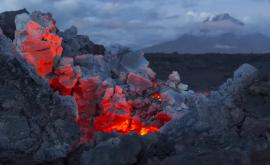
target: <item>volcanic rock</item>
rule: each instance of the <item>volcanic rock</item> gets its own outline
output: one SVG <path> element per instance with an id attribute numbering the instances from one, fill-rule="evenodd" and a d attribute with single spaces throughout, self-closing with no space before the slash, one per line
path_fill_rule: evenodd
<path id="1" fill-rule="evenodd" d="M 128 53 L 123 55 L 121 59 L 121 62 L 120 62 L 123 68 L 127 70 L 125 71 L 133 72 L 137 71 L 146 67 L 149 65 L 149 62 L 144 58 L 143 53 L 137 52 L 131 52 L 133 53 Z"/>
<path id="2" fill-rule="evenodd" d="M 64 38 L 62 45 L 64 50 L 62 56 L 72 57 L 84 54 L 89 54 L 104 55 L 105 51 L 105 47 L 103 45 L 99 45 L 94 43 L 91 41 L 90 40 L 88 36 L 80 35 L 77 34 L 77 28 L 74 26 L 71 27 L 63 32 L 58 33 Z"/>
<path id="3" fill-rule="evenodd" d="M 15 20 L 16 26 L 16 33 L 14 42 L 18 51 L 22 57 L 26 60 L 28 64 L 33 65 L 37 73 L 40 77 L 45 78 L 48 74 L 52 72 L 54 64 L 54 61 L 60 57 L 62 53 L 63 48 L 61 46 L 62 38 L 58 37 L 55 33 L 56 33 L 56 29 L 55 22 L 49 13 L 45 14 L 40 12 L 34 12 L 30 15 L 24 14 L 17 15 Z"/>
<path id="4" fill-rule="evenodd" d="M 85 76 L 86 77 L 95 76 L 99 76 L 105 79 L 108 77 L 110 77 L 110 67 L 105 60 L 104 56 L 98 55 L 94 55 L 86 54 L 84 55 L 76 56 L 74 60 L 75 65 L 77 65 L 81 66 L 83 73 Z M 84 69 L 85 68 L 87 69 Z"/>
<path id="5" fill-rule="evenodd" d="M 78 140 L 80 132 L 75 122 L 75 118 L 74 113 L 76 110 L 71 100 L 62 101 L 63 96 L 53 95 L 48 87 L 36 83 L 26 69 L 21 64 L 19 60 L 15 57 L 15 48 L 11 41 L 2 34 L 0 34 L 0 63 L 1 67 L 0 86 L 0 162 L 5 161 L 6 160 L 12 164 L 16 164 L 26 162 L 38 162 L 54 160 L 60 158 L 66 157 L 71 150 L 72 147 Z"/>
<path id="6" fill-rule="evenodd" d="M 139 157 L 138 157 L 143 148 L 143 143 L 141 138 L 137 135 L 129 135 L 119 138 L 112 138 L 106 141 L 101 143 L 94 148 L 95 149 L 91 149 L 88 151 L 84 151 L 82 155 L 80 160 L 82 165 L 105 165 L 103 164 L 110 165 L 123 165 L 132 164 L 136 163 Z M 129 146 L 128 150 L 127 150 L 126 146 Z"/>
<path id="7" fill-rule="evenodd" d="M 152 82 L 149 80 L 138 74 L 132 73 L 130 73 L 129 75 L 128 73 L 127 84 L 129 84 L 132 89 L 139 94 L 143 94 L 141 93 L 143 92 L 147 89 L 153 86 Z"/>
<path id="8" fill-rule="evenodd" d="M 24 13 L 28 14 L 28 11 L 26 9 L 23 9 L 15 11 L 10 11 L 4 12 L 0 14 L 0 27 L 3 31 L 4 35 L 5 35 L 12 40 L 14 39 L 15 29 L 16 31 L 15 21 L 15 17 L 20 14 Z"/>
<path id="9" fill-rule="evenodd" d="M 166 159 L 160 164 L 176 164 L 180 162 L 187 164 L 202 164 L 206 161 L 211 164 L 220 164 L 219 161 L 224 162 L 228 161 L 228 164 L 232 164 L 232 162 L 239 162 L 236 164 L 244 164 L 268 162 L 268 159 L 264 160 L 267 154 L 263 157 L 258 157 L 258 153 L 264 152 L 268 153 L 269 145 L 268 136 L 269 114 L 266 109 L 270 108 L 268 96 L 260 95 L 260 93 L 250 93 L 248 89 L 259 84 L 263 84 L 268 81 L 260 78 L 257 69 L 247 64 L 243 64 L 234 74 L 234 78 L 229 80 L 221 86 L 219 90 L 211 92 L 209 97 L 202 96 L 196 97 L 187 97 L 189 103 L 193 103 L 188 105 L 190 110 L 187 114 L 178 120 L 173 121 L 167 124 L 161 131 L 169 136 L 179 140 L 179 143 L 189 148 L 189 153 L 185 149 L 177 155 Z M 249 154 L 255 155 L 252 158 Z M 221 156 L 223 155 L 228 155 L 225 157 Z M 265 116 L 260 115 L 265 114 Z M 262 136 L 266 138 L 261 138 Z M 216 156 L 211 157 L 216 154 Z"/>
<path id="10" fill-rule="evenodd" d="M 182 83 L 180 77 L 179 73 L 177 71 L 173 71 L 169 76 L 167 81 L 166 84 L 170 87 L 176 89 L 180 92 L 183 91 L 187 91 L 188 89 L 188 85 Z"/>

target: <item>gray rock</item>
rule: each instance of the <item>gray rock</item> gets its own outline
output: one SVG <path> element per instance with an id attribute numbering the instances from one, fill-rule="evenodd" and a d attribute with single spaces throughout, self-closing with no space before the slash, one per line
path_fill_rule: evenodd
<path id="1" fill-rule="evenodd" d="M 57 96 L 52 97 L 49 87 L 36 83 L 30 75 L 29 72 L 17 58 L 10 58 L 11 55 L 15 57 L 14 50 L 8 48 L 14 47 L 11 41 L 0 35 L 0 63 L 1 67 L 0 86 L 0 139 L 0 160 L 8 160 L 14 164 L 18 164 L 17 161 L 24 160 L 24 161 L 28 160 L 33 164 L 34 162 L 55 160 L 59 158 L 66 157 L 70 151 L 72 146 L 79 140 L 79 129 L 76 124 L 74 114 L 68 113 L 67 108 L 75 112 L 72 105 L 66 103 Z M 2 48 L 2 46 L 6 46 L 6 48 Z"/>
<path id="2" fill-rule="evenodd" d="M 202 153 L 195 155 L 197 154 L 192 155 L 192 154 L 179 155 L 170 157 L 162 161 L 161 165 L 177 165 L 181 164 L 190 165 L 224 165 L 228 164 L 235 165 L 246 165 L 250 164 L 248 157 L 245 154 L 238 151 L 216 151 L 218 152 Z"/>
<path id="3" fill-rule="evenodd" d="M 20 14 L 24 13 L 28 14 L 28 11 L 26 9 L 22 9 L 20 10 L 14 11 L 10 11 L 4 12 L 0 14 L 0 27 L 3 31 L 4 35 L 6 35 L 9 39 L 13 40 L 14 38 L 14 34 L 16 29 L 15 24 L 15 17 Z"/>
<path id="4" fill-rule="evenodd" d="M 129 53 L 124 55 L 123 56 L 120 63 L 121 63 L 122 67 L 125 69 L 127 70 L 125 71 L 131 72 L 135 72 L 148 66 L 149 64 L 149 63 L 144 57 L 143 53 L 137 52 L 131 52 L 133 53 Z"/>
<path id="5" fill-rule="evenodd" d="M 90 40 L 88 36 L 82 35 L 78 35 L 77 32 L 77 28 L 74 26 L 73 26 L 61 33 L 60 31 L 59 35 L 63 37 L 63 41 L 62 45 L 64 50 L 63 51 L 63 56 L 72 57 L 85 54 L 92 54 L 103 55 L 105 52 L 105 48 L 103 45 L 99 45 L 94 43 Z"/>
<path id="6" fill-rule="evenodd" d="M 148 79 L 138 74 L 133 73 L 129 73 L 127 79 L 127 84 L 131 86 L 129 87 L 132 89 L 134 89 L 134 91 L 141 95 L 142 95 L 143 92 L 148 89 L 152 87 L 153 86 L 152 82 Z"/>
<path id="7" fill-rule="evenodd" d="M 107 63 L 104 58 L 104 56 L 98 55 L 94 55 L 86 54 L 84 55 L 76 56 L 74 60 L 74 64 L 77 65 L 79 65 L 82 69 L 82 70 L 85 74 L 85 77 L 94 76 L 99 76 L 105 79 L 108 77 L 110 77 L 110 67 Z M 86 69 L 83 69 L 84 67 Z"/>
<path id="8" fill-rule="evenodd" d="M 15 58 L 17 53 L 16 50 L 15 46 L 12 43 L 11 45 L 12 41 L 4 35 L 2 30 L 0 27 L 0 51 L 2 56 L 5 56 L 10 59 Z"/>
<path id="9" fill-rule="evenodd" d="M 137 135 L 128 135 L 120 138 L 116 138 L 110 139 L 108 141 L 101 143 L 93 149 L 91 149 L 88 151 L 84 151 L 80 159 L 82 165 L 105 165 L 103 164 L 110 165 L 122 165 L 133 164 L 137 162 L 138 156 L 142 149 L 142 143 L 139 136 Z"/>
<path id="10" fill-rule="evenodd" d="M 254 76 L 258 73 L 258 69 L 257 69 L 251 65 L 247 64 L 244 64 L 242 65 L 235 71 L 233 76 L 233 80 L 238 82 L 242 82 L 244 85 L 249 83 L 253 81 L 251 80 L 254 80 Z"/>

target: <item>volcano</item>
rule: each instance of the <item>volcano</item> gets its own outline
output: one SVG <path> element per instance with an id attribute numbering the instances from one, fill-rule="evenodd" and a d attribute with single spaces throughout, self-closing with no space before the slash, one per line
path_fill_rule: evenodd
<path id="1" fill-rule="evenodd" d="M 266 53 L 270 52 L 269 46 L 270 42 L 270 37 L 264 34 L 254 31 L 248 31 L 247 29 L 249 25 L 244 23 L 238 19 L 234 18 L 230 14 L 226 13 L 222 13 L 207 18 L 202 22 L 196 25 L 196 28 L 190 32 L 185 33 L 181 35 L 177 38 L 173 40 L 167 41 L 144 48 L 142 51 L 146 53 L 173 53 L 175 52 L 181 54 L 189 53 L 190 54 L 220 53 L 227 54 L 235 54 L 240 53 L 244 54 L 253 53 Z"/>
<path id="2" fill-rule="evenodd" d="M 269 80 L 261 76 L 258 69 L 248 64 L 243 64 L 239 69 L 235 71 L 233 77 L 226 82 L 216 91 L 207 92 L 203 94 L 188 89 L 188 85 L 184 84 L 178 72 L 174 71 L 169 75 L 166 81 L 159 80 L 156 73 L 149 67 L 149 63 L 141 52 L 129 52 L 105 51 L 103 46 L 94 43 L 86 36 L 78 35 L 75 26 L 61 33 L 56 26 L 56 22 L 50 13 L 44 13 L 37 11 L 30 14 L 24 10 L 12 12 L 10 19 L 14 22 L 15 30 L 11 32 L 6 30 L 9 26 L 4 24 L 1 19 L 0 44 L 0 62 L 1 66 L 0 87 L 0 164 L 104 164 L 108 165 L 149 164 L 202 164 L 207 161 L 213 164 L 229 164 L 233 162 L 246 163 L 267 161 L 269 145 L 269 116 L 268 109 L 269 105 L 270 85 Z M 258 99 L 255 106 L 247 106 L 255 97 Z M 4 12 L 2 17 L 9 16 L 10 12 Z M 264 153 L 263 157 L 257 157 L 258 153 Z"/>

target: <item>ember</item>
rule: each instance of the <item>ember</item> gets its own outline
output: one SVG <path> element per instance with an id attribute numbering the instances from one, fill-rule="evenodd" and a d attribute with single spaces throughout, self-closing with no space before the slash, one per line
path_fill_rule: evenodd
<path id="1" fill-rule="evenodd" d="M 136 132 L 141 135 L 144 135 L 149 133 L 158 131 L 160 127 L 150 126 L 146 126 L 138 116 L 132 116 L 132 111 L 136 111 L 135 110 L 132 106 L 132 100 L 127 101 L 125 97 L 126 97 L 124 93 L 125 93 L 121 87 L 117 86 L 114 90 L 111 88 L 107 89 L 103 100 L 103 110 L 101 115 L 95 119 L 95 127 L 98 131 L 109 132 L 115 131 L 126 134 L 132 131 Z M 160 120 L 164 121 L 163 119 Z"/>
<path id="2" fill-rule="evenodd" d="M 162 100 L 161 95 L 157 92 L 156 92 L 152 94 L 152 99 L 156 100 L 161 102 Z"/>
<path id="3" fill-rule="evenodd" d="M 91 117 L 93 117 L 96 111 L 96 107 L 97 97 L 96 92 L 98 85 L 98 80 L 95 76 L 87 80 L 80 79 L 81 77 L 80 72 L 76 74 L 74 72 L 73 68 L 69 65 L 67 66 L 61 67 L 57 70 L 55 71 L 55 75 L 56 75 L 52 80 L 51 78 L 50 85 L 53 91 L 59 91 L 60 94 L 65 96 L 67 95 L 71 95 L 75 98 L 78 108 L 78 115 L 76 120 L 78 125 L 79 125 L 83 134 L 82 138 L 82 141 L 86 141 L 93 136 L 95 130 L 92 125 Z"/>
<path id="4" fill-rule="evenodd" d="M 160 86 L 155 78 L 155 74 L 151 69 L 139 64 L 138 67 L 142 67 L 148 76 L 133 72 L 126 73 L 126 82 L 129 88 L 125 89 L 119 85 L 114 86 L 107 82 L 102 78 L 100 73 L 95 76 L 89 76 L 85 77 L 81 68 L 86 66 L 92 68 L 102 64 L 101 73 L 106 68 L 101 56 L 94 57 L 87 55 L 82 55 L 75 58 L 61 57 L 62 51 L 61 43 L 63 39 L 55 34 L 55 23 L 51 17 L 42 17 L 49 24 L 44 27 L 31 19 L 27 24 L 24 30 L 27 34 L 21 43 L 17 40 L 21 53 L 28 63 L 33 65 L 38 75 L 45 79 L 49 79 L 49 85 L 53 91 L 58 91 L 61 96 L 73 96 L 77 104 L 78 110 L 76 121 L 79 126 L 82 133 L 81 141 L 86 142 L 98 131 L 110 133 L 114 131 L 119 133 L 126 134 L 130 132 L 135 132 L 141 135 L 159 131 L 160 127 L 171 120 L 171 117 L 164 113 L 160 113 L 162 98 L 158 91 Z M 156 92 L 149 96 L 143 96 L 146 91 L 153 87 Z M 93 60 L 97 61 L 91 66 L 85 62 Z M 74 60 L 78 60 L 79 66 L 74 66 Z M 58 56 L 59 58 L 59 64 L 55 63 Z M 119 75 L 120 82 L 124 75 Z M 22 35 L 23 30 L 16 35 Z M 55 69 L 53 70 L 54 65 Z"/>
<path id="5" fill-rule="evenodd" d="M 43 77 L 47 75 L 51 72 L 52 72 L 53 64 L 54 59 L 62 54 L 62 50 L 63 50 L 61 46 L 62 38 L 61 38 L 54 34 L 50 32 L 51 28 L 48 27 L 44 29 L 37 23 L 33 21 L 31 21 L 27 23 L 26 28 L 27 36 L 25 40 L 21 43 L 21 51 L 23 56 L 27 61 L 30 64 L 34 65 L 34 66 L 36 70 L 37 74 Z"/>

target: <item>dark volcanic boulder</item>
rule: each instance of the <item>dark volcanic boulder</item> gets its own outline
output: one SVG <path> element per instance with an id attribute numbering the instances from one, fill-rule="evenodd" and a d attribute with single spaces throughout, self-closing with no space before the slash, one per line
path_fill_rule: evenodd
<path id="1" fill-rule="evenodd" d="M 77 28 L 74 26 L 73 26 L 61 33 L 59 34 L 63 37 L 63 41 L 62 45 L 64 50 L 63 52 L 63 56 L 73 57 L 78 55 L 87 54 L 96 54 L 103 55 L 105 52 L 105 47 L 102 45 L 98 45 L 90 41 L 89 37 L 84 35 L 78 35 L 77 32 Z"/>
<path id="2" fill-rule="evenodd" d="M 66 157 L 73 147 L 70 147 L 78 142 L 80 133 L 74 119 L 75 119 L 74 111 L 77 111 L 72 98 L 59 96 L 57 94 L 53 95 L 49 87 L 43 84 L 39 84 L 34 81 L 28 70 L 24 68 L 20 61 L 16 57 L 16 50 L 10 39 L 6 38 L 0 31 L 0 99 L 0 164 L 7 162 L 11 164 L 32 164 L 35 162 L 56 160 L 55 159 Z"/>
<path id="3" fill-rule="evenodd" d="M 250 65 L 245 64 L 235 71 L 232 79 L 228 79 L 217 91 L 212 92 L 208 97 L 202 96 L 194 98 L 190 98 L 191 102 L 187 105 L 192 108 L 191 112 L 179 120 L 174 121 L 168 124 L 162 131 L 170 137 L 172 141 L 175 141 L 176 154 L 164 160 L 161 164 L 219 164 L 270 164 L 270 138 L 269 134 L 270 128 L 270 96 L 269 98 L 270 87 L 269 80 L 261 76 L 257 69 Z"/>
<path id="4" fill-rule="evenodd" d="M 4 12 L 0 14 L 0 27 L 5 35 L 12 40 L 14 39 L 14 33 L 16 29 L 15 24 L 15 19 L 16 15 L 24 13 L 28 13 L 29 12 L 25 9 L 21 9 L 21 10 L 14 11 L 10 11 Z"/>
<path id="5" fill-rule="evenodd" d="M 137 135 L 126 135 L 128 136 L 118 137 L 112 138 L 104 142 L 102 142 L 94 148 L 88 151 L 84 151 L 80 159 L 80 164 L 85 165 L 117 165 L 122 165 L 133 164 L 137 162 L 138 156 L 141 151 L 143 148 L 143 139 Z M 127 149 L 128 146 L 128 151 Z"/>

